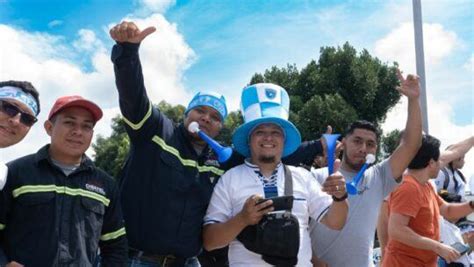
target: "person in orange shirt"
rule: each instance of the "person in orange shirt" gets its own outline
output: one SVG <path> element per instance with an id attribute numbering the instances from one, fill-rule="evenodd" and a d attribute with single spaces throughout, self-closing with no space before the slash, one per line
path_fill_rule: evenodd
<path id="1" fill-rule="evenodd" d="M 467 215 L 473 212 L 474 205 L 473 201 L 460 204 L 448 203 L 439 197 L 429 180 L 436 178 L 440 168 L 439 158 L 440 154 L 440 141 L 429 135 L 423 135 L 422 145 L 416 155 L 410 163 L 401 185 L 391 193 L 389 201 L 389 221 L 388 228 L 389 238 L 382 264 L 383 267 L 404 267 L 437 266 L 438 255 L 443 258 L 449 263 L 460 257 L 459 253 L 448 244 L 441 243 L 439 229 L 440 215 L 448 219 L 456 219 Z"/>

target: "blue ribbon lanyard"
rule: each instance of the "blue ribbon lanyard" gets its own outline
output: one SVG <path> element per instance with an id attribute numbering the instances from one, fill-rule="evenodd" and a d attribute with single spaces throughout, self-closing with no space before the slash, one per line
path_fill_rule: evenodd
<path id="1" fill-rule="evenodd" d="M 273 173 L 271 177 L 269 179 L 265 179 L 265 177 L 259 172 L 261 171 L 255 171 L 263 185 L 264 192 L 265 196 L 265 198 L 277 197 L 278 195 L 277 183 L 278 169 L 276 169 Z"/>

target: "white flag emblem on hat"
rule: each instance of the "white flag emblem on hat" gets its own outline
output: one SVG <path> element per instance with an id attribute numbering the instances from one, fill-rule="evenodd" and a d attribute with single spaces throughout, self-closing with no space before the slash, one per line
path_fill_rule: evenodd
<path id="1" fill-rule="evenodd" d="M 265 94 L 268 99 L 272 99 L 275 98 L 277 92 L 276 91 L 276 90 L 268 88 L 265 89 Z"/>

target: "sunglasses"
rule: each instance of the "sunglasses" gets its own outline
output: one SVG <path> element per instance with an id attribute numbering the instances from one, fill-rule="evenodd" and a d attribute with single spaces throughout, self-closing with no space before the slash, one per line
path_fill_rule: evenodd
<path id="1" fill-rule="evenodd" d="M 26 126 L 30 127 L 31 126 L 37 121 L 36 117 L 21 110 L 16 106 L 7 102 L 7 101 L 0 100 L 0 111 L 6 114 L 11 117 L 15 117 L 19 112 L 20 114 L 20 122 Z"/>

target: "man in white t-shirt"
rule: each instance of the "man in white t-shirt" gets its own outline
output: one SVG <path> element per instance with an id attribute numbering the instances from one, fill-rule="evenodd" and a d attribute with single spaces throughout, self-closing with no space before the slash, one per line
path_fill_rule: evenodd
<path id="1" fill-rule="evenodd" d="M 230 266 L 270 266 L 260 255 L 249 250 L 236 238 L 246 226 L 258 224 L 262 218 L 273 211 L 272 199 L 258 204 L 259 199 L 284 195 L 285 180 L 284 167 L 281 162 L 281 157 L 290 154 L 297 148 L 301 141 L 300 134 L 294 125 L 287 120 L 289 112 L 289 97 L 285 90 L 279 86 L 271 84 L 257 84 L 245 88 L 242 93 L 242 112 L 244 116 L 245 123 L 237 129 L 233 136 L 233 143 L 236 150 L 243 155 L 248 157 L 245 163 L 227 171 L 218 182 L 214 190 L 204 221 L 203 241 L 205 249 L 212 250 L 229 245 L 229 260 Z M 341 229 L 345 222 L 348 211 L 347 195 L 343 177 L 337 172 L 327 178 L 322 189 L 306 169 L 287 166 L 291 173 L 294 202 L 291 212 L 297 218 L 299 225 L 299 248 L 297 259 L 297 266 L 311 266 L 311 243 L 308 230 L 308 222 L 310 217 L 335 230 Z"/>

